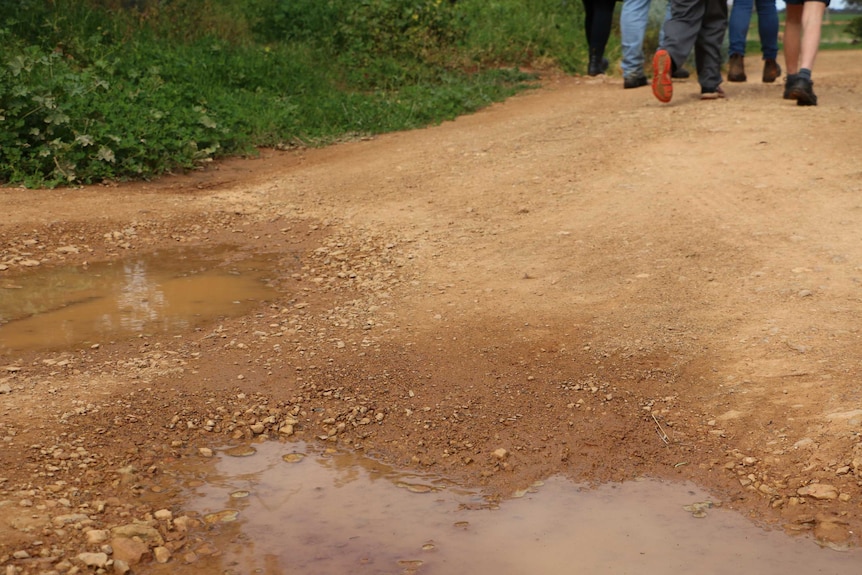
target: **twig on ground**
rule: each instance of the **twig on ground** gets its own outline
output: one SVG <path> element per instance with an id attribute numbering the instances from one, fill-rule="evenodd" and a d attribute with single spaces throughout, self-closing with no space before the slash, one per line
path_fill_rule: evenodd
<path id="1" fill-rule="evenodd" d="M 669 444 L 669 438 L 658 421 L 655 416 L 651 414 L 651 415 L 657 427 L 657 432 L 660 438 L 666 445 Z"/>

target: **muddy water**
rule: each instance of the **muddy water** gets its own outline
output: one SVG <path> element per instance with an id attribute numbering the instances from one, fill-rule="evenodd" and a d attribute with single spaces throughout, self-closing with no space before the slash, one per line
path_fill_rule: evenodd
<path id="1" fill-rule="evenodd" d="M 45 269 L 20 277 L 0 281 L 0 355 L 23 351 L 63 349 L 99 343 L 139 334 L 185 332 L 215 318 L 241 315 L 275 294 L 264 280 L 271 272 L 275 258 L 257 255 L 246 257 L 229 248 L 221 247 L 204 251 L 178 250 L 163 251 L 136 258 L 94 265 Z"/>
<path id="2" fill-rule="evenodd" d="M 859 575 L 862 553 L 825 550 L 807 538 L 792 538 L 780 532 L 759 530 L 737 513 L 722 508 L 706 493 L 689 484 L 671 484 L 646 480 L 586 489 L 558 477 L 528 488 L 496 507 L 486 502 L 478 492 L 462 489 L 439 478 L 402 472 L 348 452 L 326 451 L 311 444 L 270 442 L 253 445 L 254 450 L 222 452 L 204 468 L 194 470 L 198 477 L 188 485 L 186 511 L 197 512 L 208 526 L 195 562 L 184 565 L 182 558 L 147 567 L 146 573 L 300 574 L 373 574 L 482 575 L 523 574 L 562 575 L 603 573 L 648 575 L 756 573 L 760 575 L 814 574 Z M 179 477 L 193 472 L 192 468 L 175 470 Z"/>

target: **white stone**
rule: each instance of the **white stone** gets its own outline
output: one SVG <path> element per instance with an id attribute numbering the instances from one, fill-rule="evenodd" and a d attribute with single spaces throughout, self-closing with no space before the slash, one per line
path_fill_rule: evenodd
<path id="1" fill-rule="evenodd" d="M 86 532 L 86 539 L 88 544 L 97 544 L 102 543 L 108 540 L 110 536 L 109 530 L 98 530 L 94 529 Z"/>
<path id="2" fill-rule="evenodd" d="M 153 549 L 154 558 L 157 562 L 161 564 L 167 563 L 171 557 L 171 553 L 169 549 L 163 546 L 159 546 Z"/>
<path id="3" fill-rule="evenodd" d="M 103 553 L 82 553 L 77 556 L 78 560 L 91 567 L 104 568 L 107 562 L 108 558 L 107 554 Z"/>
<path id="4" fill-rule="evenodd" d="M 797 494 L 801 496 L 805 496 L 820 500 L 833 500 L 837 498 L 839 494 L 837 488 L 828 484 L 811 484 L 797 489 Z"/>

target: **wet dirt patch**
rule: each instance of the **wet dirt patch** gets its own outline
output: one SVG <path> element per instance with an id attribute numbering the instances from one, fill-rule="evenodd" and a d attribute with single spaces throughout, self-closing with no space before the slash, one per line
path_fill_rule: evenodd
<path id="1" fill-rule="evenodd" d="M 223 317 L 235 317 L 247 313 L 261 302 L 275 297 L 275 292 L 268 282 L 275 264 L 275 256 L 243 254 L 231 245 L 205 248 L 164 250 L 120 260 L 88 265 L 54 267 L 4 280 L 0 285 L 0 354 L 7 355 L 14 352 L 60 350 L 143 334 L 181 332 L 193 330 L 204 322 Z"/>
<path id="2" fill-rule="evenodd" d="M 151 564 L 140 573 L 286 573 L 290 572 L 436 574 L 460 572 L 482 574 L 541 572 L 549 575 L 571 573 L 575 564 L 580 572 L 633 572 L 649 574 L 695 572 L 723 574 L 746 572 L 781 575 L 790 572 L 856 574 L 862 555 L 821 549 L 808 538 L 792 538 L 780 532 L 761 530 L 693 484 L 644 480 L 587 488 L 557 476 L 516 491 L 499 505 L 485 499 L 479 491 L 464 489 L 440 477 L 399 470 L 355 453 L 304 442 L 256 442 L 253 455 L 238 457 L 235 447 L 222 450 L 196 468 L 188 463 L 174 471 L 185 486 L 186 514 L 198 517 L 205 534 L 199 545 L 203 553 L 169 560 L 163 565 Z"/>

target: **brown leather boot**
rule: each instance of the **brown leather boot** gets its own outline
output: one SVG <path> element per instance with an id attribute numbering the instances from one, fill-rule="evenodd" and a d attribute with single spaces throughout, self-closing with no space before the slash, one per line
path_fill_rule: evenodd
<path id="1" fill-rule="evenodd" d="M 744 69 L 744 57 L 739 54 L 731 54 L 729 60 L 729 64 L 727 78 L 728 82 L 745 82 L 747 79 Z"/>
<path id="2" fill-rule="evenodd" d="M 773 83 L 781 74 L 781 68 L 775 59 L 765 59 L 762 77 L 762 81 L 765 83 Z"/>

